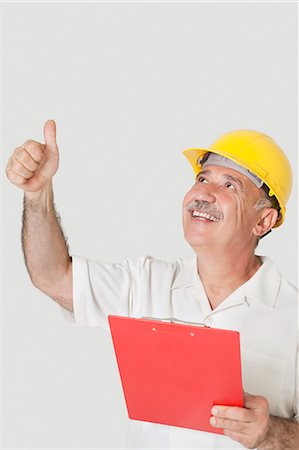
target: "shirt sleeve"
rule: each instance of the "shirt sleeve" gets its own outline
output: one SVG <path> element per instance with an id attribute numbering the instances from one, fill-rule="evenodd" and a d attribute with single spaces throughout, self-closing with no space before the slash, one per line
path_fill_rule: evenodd
<path id="1" fill-rule="evenodd" d="M 80 256 L 72 256 L 73 303 L 74 313 L 62 307 L 61 307 L 63 315 L 68 322 L 74 325 L 85 325 L 98 326 L 109 330 L 108 319 L 108 315 L 130 316 L 130 306 L 132 299 L 132 279 L 128 260 L 125 260 L 121 263 L 107 263 L 88 260 Z"/>

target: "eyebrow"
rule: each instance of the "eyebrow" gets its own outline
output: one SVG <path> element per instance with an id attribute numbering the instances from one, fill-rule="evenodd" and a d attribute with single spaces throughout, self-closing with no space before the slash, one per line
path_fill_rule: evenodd
<path id="1" fill-rule="evenodd" d="M 229 174 L 222 174 L 227 180 L 236 182 L 240 187 L 240 188 L 244 189 L 244 185 L 240 179 L 233 176 Z M 196 178 L 197 178 L 201 175 L 210 175 L 211 173 L 211 171 L 207 169 L 208 170 L 206 170 L 199 172 Z"/>

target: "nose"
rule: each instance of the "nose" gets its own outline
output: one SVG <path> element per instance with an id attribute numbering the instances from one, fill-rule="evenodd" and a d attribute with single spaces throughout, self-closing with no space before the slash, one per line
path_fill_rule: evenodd
<path id="1" fill-rule="evenodd" d="M 216 186 L 211 183 L 196 183 L 193 188 L 193 190 L 196 194 L 196 198 L 199 200 L 204 200 L 213 203 L 216 201 L 215 190 L 216 192 Z"/>

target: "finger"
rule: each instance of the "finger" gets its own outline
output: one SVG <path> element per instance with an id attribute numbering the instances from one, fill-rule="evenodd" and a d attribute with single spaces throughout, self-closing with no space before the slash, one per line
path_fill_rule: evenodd
<path id="1" fill-rule="evenodd" d="M 211 411 L 212 415 L 216 417 L 229 419 L 232 420 L 236 420 L 244 422 L 251 422 L 253 419 L 253 415 L 251 411 L 247 409 L 238 407 L 231 407 L 219 405 L 213 407 Z"/>
<path id="2" fill-rule="evenodd" d="M 35 171 L 40 165 L 40 164 L 43 159 L 39 162 L 35 161 L 35 159 L 23 148 L 17 148 L 14 153 L 13 158 L 20 162 L 24 167 L 31 171 Z M 43 154 L 42 157 L 43 158 Z"/>
<path id="3" fill-rule="evenodd" d="M 36 162 L 40 163 L 44 157 L 43 154 L 45 147 L 45 145 L 33 140 L 27 140 L 21 147 L 17 147 L 15 151 L 18 155 L 20 153 L 19 149 L 21 149 L 21 151 L 25 150 Z"/>
<path id="4" fill-rule="evenodd" d="M 57 146 L 56 137 L 56 124 L 54 120 L 49 120 L 45 123 L 43 131 L 45 143 L 47 147 L 48 148 L 52 151 L 56 153 L 58 148 Z"/>
<path id="5" fill-rule="evenodd" d="M 10 162 L 10 168 L 18 175 L 26 179 L 28 179 L 32 177 L 34 173 L 34 172 L 29 170 L 15 158 L 13 158 Z"/>
<path id="6" fill-rule="evenodd" d="M 251 428 L 248 423 L 235 420 L 225 419 L 221 418 L 211 417 L 210 419 L 210 423 L 213 427 L 218 428 L 222 428 L 226 430 L 236 431 L 237 432 L 241 432 L 245 434 L 249 432 Z"/>
<path id="7" fill-rule="evenodd" d="M 13 169 L 11 168 L 7 168 L 6 172 L 9 179 L 12 183 L 18 186 L 21 186 L 27 183 L 27 180 L 24 178 L 15 173 Z"/>

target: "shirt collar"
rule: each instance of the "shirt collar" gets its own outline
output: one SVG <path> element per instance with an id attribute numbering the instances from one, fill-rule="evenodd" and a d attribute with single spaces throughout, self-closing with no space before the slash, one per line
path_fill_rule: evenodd
<path id="1" fill-rule="evenodd" d="M 266 305 L 274 309 L 281 283 L 281 275 L 277 268 L 274 264 L 269 257 L 261 256 L 263 264 L 261 266 L 257 271 L 244 285 L 245 290 L 245 294 L 249 303 L 250 304 L 257 301 L 261 301 Z"/>
<path id="2" fill-rule="evenodd" d="M 250 304 L 253 304 L 259 301 L 274 309 L 281 282 L 281 277 L 280 273 L 269 257 L 264 256 L 260 256 L 263 263 L 261 266 L 253 276 L 241 286 L 237 289 L 241 288 L 242 295 L 246 297 L 246 301 Z M 173 282 L 172 286 L 172 290 L 175 289 L 194 287 L 196 283 L 201 282 L 197 272 L 197 259 L 195 255 L 192 259 L 184 260 L 181 268 Z"/>

